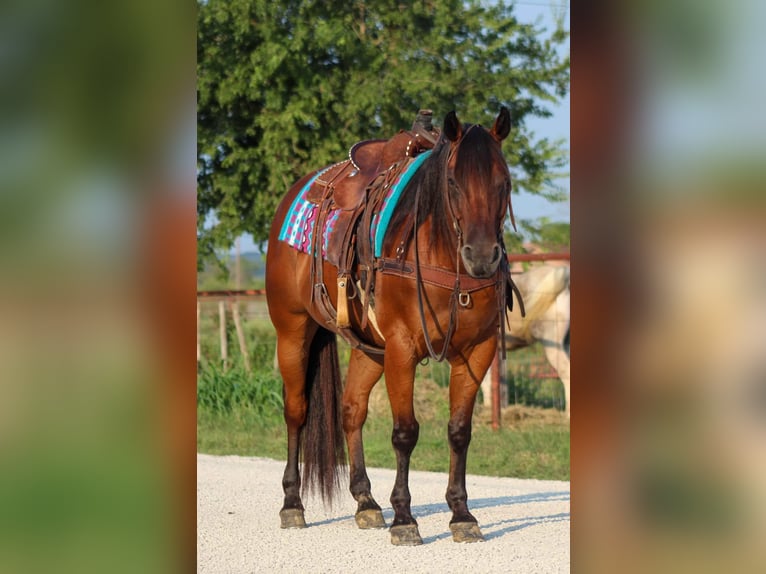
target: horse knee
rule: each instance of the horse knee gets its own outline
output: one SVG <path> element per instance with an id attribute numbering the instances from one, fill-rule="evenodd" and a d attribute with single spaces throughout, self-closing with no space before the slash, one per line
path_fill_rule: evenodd
<path id="1" fill-rule="evenodd" d="M 392 443 L 395 449 L 409 456 L 414 449 L 417 442 L 419 434 L 419 423 L 415 420 L 410 424 L 405 424 L 395 423 L 392 435 Z"/>
<path id="2" fill-rule="evenodd" d="M 450 445 L 455 452 L 462 452 L 466 450 L 471 440 L 471 424 L 464 421 L 451 420 L 448 424 L 448 438 Z"/>

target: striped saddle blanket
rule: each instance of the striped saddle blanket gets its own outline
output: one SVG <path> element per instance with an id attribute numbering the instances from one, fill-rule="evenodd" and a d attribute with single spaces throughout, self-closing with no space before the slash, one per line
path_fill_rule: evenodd
<path id="1" fill-rule="evenodd" d="M 318 178 L 335 166 L 330 166 L 318 172 L 305 184 L 295 198 L 280 231 L 279 240 L 284 241 L 301 252 L 311 254 L 316 221 L 319 211 L 319 205 L 308 200 L 309 193 Z M 383 243 L 388 226 L 399 199 L 412 177 L 430 154 L 430 150 L 420 154 L 402 171 L 389 188 L 379 211 L 373 218 L 370 231 L 374 257 L 381 257 Z M 321 238 L 322 256 L 326 256 L 330 238 L 340 217 L 341 209 L 335 209 L 328 213 Z"/>

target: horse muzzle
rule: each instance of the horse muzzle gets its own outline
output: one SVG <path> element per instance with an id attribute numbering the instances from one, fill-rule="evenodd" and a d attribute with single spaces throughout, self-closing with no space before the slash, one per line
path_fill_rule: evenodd
<path id="1" fill-rule="evenodd" d="M 461 257 L 468 274 L 475 278 L 486 278 L 495 274 L 501 261 L 502 253 L 501 246 L 497 243 L 488 243 L 484 244 L 477 243 L 473 244 L 465 244 L 460 251 Z"/>

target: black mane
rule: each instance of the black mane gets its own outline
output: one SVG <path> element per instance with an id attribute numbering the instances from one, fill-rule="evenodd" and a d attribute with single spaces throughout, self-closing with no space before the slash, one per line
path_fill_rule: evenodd
<path id="1" fill-rule="evenodd" d="M 456 238 L 448 208 L 445 202 L 447 181 L 447 166 L 451 142 L 442 135 L 431 153 L 406 187 L 391 219 L 384 243 L 384 250 L 388 252 L 396 248 L 402 239 L 401 232 L 403 224 L 415 211 L 416 198 L 419 197 L 418 214 L 418 224 L 421 225 L 431 215 L 432 221 L 428 243 L 436 249 L 454 248 Z M 494 162 L 505 163 L 502 153 L 488 132 L 480 126 L 470 130 L 471 124 L 463 124 L 463 138 L 459 144 L 460 159 L 456 176 L 460 180 L 470 173 L 477 174 L 483 181 L 487 181 Z M 413 237 L 410 231 L 405 239 L 405 250 Z"/>
<path id="2" fill-rule="evenodd" d="M 402 238 L 397 231 L 401 229 L 407 219 L 416 212 L 416 198 L 419 197 L 418 214 L 418 224 L 422 224 L 429 216 L 433 217 L 429 241 L 432 245 L 449 246 L 453 241 L 450 230 L 450 224 L 442 190 L 446 183 L 446 168 L 450 147 L 449 141 L 443 135 L 437 142 L 431 154 L 415 174 L 403 192 L 391 219 L 384 243 L 384 251 L 395 249 Z M 405 239 L 406 247 L 412 239 L 411 231 Z"/>

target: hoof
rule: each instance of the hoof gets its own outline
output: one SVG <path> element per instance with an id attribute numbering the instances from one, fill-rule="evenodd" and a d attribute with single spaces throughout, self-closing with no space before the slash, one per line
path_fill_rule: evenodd
<path id="1" fill-rule="evenodd" d="M 355 519 L 358 528 L 363 529 L 374 529 L 385 528 L 386 524 L 381 511 L 376 509 L 369 509 L 356 512 Z"/>
<path id="2" fill-rule="evenodd" d="M 450 530 L 451 530 L 454 542 L 467 543 L 483 541 L 485 540 L 477 524 L 472 522 L 463 522 L 461 523 L 454 523 L 450 524 Z"/>
<path id="3" fill-rule="evenodd" d="M 410 524 L 406 525 L 402 525 L 392 526 L 390 530 L 391 536 L 391 541 L 393 545 L 402 546 L 414 546 L 422 544 L 422 540 L 419 534 L 418 527 L 414 524 Z"/>
<path id="4" fill-rule="evenodd" d="M 280 511 L 281 527 L 282 529 L 295 528 L 306 528 L 303 510 L 299 509 L 290 508 L 288 509 L 284 509 Z"/>

